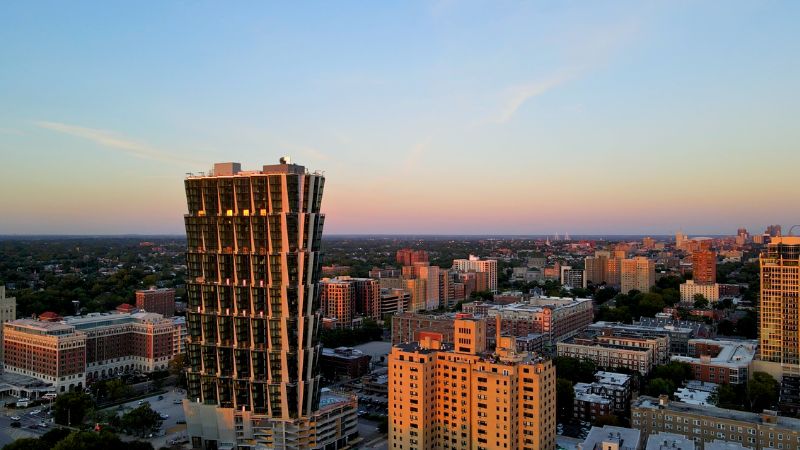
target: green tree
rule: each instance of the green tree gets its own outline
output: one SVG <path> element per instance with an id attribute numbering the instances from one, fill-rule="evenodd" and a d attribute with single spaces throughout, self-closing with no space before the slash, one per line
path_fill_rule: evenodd
<path id="1" fill-rule="evenodd" d="M 575 358 L 562 356 L 554 358 L 554 364 L 556 368 L 556 373 L 557 377 L 574 382 L 591 382 L 595 381 L 594 374 L 596 370 L 596 366 L 594 362 L 589 360 L 580 360 Z"/>
<path id="2" fill-rule="evenodd" d="M 659 378 L 670 380 L 674 386 L 680 386 L 687 380 L 693 378 L 693 373 L 691 365 L 682 362 L 672 361 L 670 363 L 657 366 L 654 368 L 650 375 L 652 379 Z"/>
<path id="3" fill-rule="evenodd" d="M 750 339 L 754 339 L 758 337 L 758 322 L 754 311 L 748 311 L 746 316 L 739 319 L 736 323 L 736 334 L 743 337 Z"/>
<path id="4" fill-rule="evenodd" d="M 711 401 L 717 406 L 721 408 L 729 409 L 744 410 L 743 403 L 742 402 L 745 397 L 744 386 L 742 385 L 721 384 L 713 395 Z"/>
<path id="5" fill-rule="evenodd" d="M 122 416 L 121 423 L 122 427 L 134 434 L 143 435 L 159 425 L 162 421 L 159 414 L 157 412 L 153 411 L 149 403 L 145 402 L 145 403 L 134 409 L 126 413 Z"/>
<path id="6" fill-rule="evenodd" d="M 662 312 L 665 306 L 666 306 L 664 301 L 662 295 L 655 293 L 645 293 L 635 297 L 638 302 L 638 311 L 640 316 L 653 317 L 657 313 Z"/>
<path id="7" fill-rule="evenodd" d="M 14 441 L 4 446 L 2 450 L 50 450 L 52 447 L 46 444 L 39 439 L 33 438 L 21 438 Z"/>
<path id="8" fill-rule="evenodd" d="M 730 309 L 733 308 L 733 301 L 729 298 L 725 298 L 719 301 L 714 305 L 715 309 L 722 310 Z"/>
<path id="9" fill-rule="evenodd" d="M 614 288 L 606 286 L 602 286 L 597 288 L 594 294 L 593 299 L 596 305 L 601 305 L 616 296 L 618 292 Z"/>
<path id="10" fill-rule="evenodd" d="M 178 375 L 182 374 L 184 370 L 188 367 L 188 359 L 186 354 L 181 353 L 177 355 L 169 361 L 168 366 L 168 370 L 171 375 Z"/>
<path id="11" fill-rule="evenodd" d="M 78 425 L 82 424 L 84 419 L 89 411 L 94 407 L 94 402 L 88 394 L 81 392 L 68 392 L 58 396 L 53 407 L 55 422 L 62 425 Z"/>
<path id="12" fill-rule="evenodd" d="M 644 391 L 647 395 L 655 397 L 662 395 L 672 395 L 675 390 L 675 384 L 671 380 L 662 378 L 654 378 L 649 381 L 646 385 Z"/>
<path id="13" fill-rule="evenodd" d="M 778 399 L 780 385 L 772 376 L 764 372 L 754 372 L 752 378 L 748 381 L 746 391 L 750 411 L 755 412 L 761 412 L 765 409 L 774 409 Z"/>
<path id="14" fill-rule="evenodd" d="M 107 392 L 109 397 L 112 401 L 116 401 L 128 398 L 133 395 L 133 388 L 120 379 L 117 378 L 107 381 L 106 386 Z"/>
<path id="15" fill-rule="evenodd" d="M 707 300 L 703 294 L 697 293 L 699 294 L 695 294 L 693 298 L 694 302 L 694 308 L 699 309 L 707 309 L 709 305 L 709 301 Z"/>
<path id="16" fill-rule="evenodd" d="M 725 319 L 720 321 L 717 325 L 717 334 L 725 336 L 733 336 L 736 334 L 735 325 L 729 320 Z"/>
<path id="17" fill-rule="evenodd" d="M 567 379 L 557 378 L 556 389 L 556 402 L 558 417 L 560 421 L 567 421 L 571 419 L 573 415 L 574 397 L 575 399 L 574 392 L 573 383 Z"/>

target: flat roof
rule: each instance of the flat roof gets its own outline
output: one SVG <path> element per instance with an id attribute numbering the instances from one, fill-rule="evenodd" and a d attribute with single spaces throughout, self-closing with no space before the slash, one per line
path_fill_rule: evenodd
<path id="1" fill-rule="evenodd" d="M 727 340 L 703 339 L 690 339 L 689 344 L 698 344 L 711 345 L 720 347 L 720 351 L 717 355 L 712 357 L 708 356 L 695 357 L 683 356 L 673 356 L 671 360 L 690 363 L 704 363 L 718 366 L 735 367 L 740 367 L 749 365 L 755 357 L 758 341 L 752 340 L 733 341 Z"/>
<path id="2" fill-rule="evenodd" d="M 761 414 L 735 410 L 719 408 L 715 406 L 710 406 L 694 405 L 676 401 L 669 401 L 664 408 L 666 410 L 690 414 L 701 415 L 721 419 L 732 420 L 757 424 L 764 424 Z M 641 396 L 633 401 L 632 406 L 647 409 L 659 409 L 659 399 L 647 396 Z M 800 419 L 798 419 L 782 416 L 771 416 L 779 426 L 791 429 L 800 429 Z"/>
<path id="3" fill-rule="evenodd" d="M 694 441 L 688 439 L 684 436 L 676 434 L 663 432 L 660 432 L 649 436 L 644 450 L 695 450 L 696 446 Z"/>
<path id="4" fill-rule="evenodd" d="M 75 331 L 75 327 L 59 322 L 50 322 L 31 319 L 17 319 L 17 320 L 6 322 L 5 326 L 10 326 L 18 329 L 38 332 L 35 334 L 50 335 L 62 335 L 71 333 Z"/>
<path id="5" fill-rule="evenodd" d="M 631 375 L 619 373 L 603 371 L 599 371 L 594 374 L 596 381 L 603 384 L 612 385 L 623 385 L 631 380 Z"/>
<path id="6" fill-rule="evenodd" d="M 581 448 L 585 450 L 593 450 L 599 446 L 604 449 L 603 443 L 612 443 L 617 444 L 620 450 L 634 450 L 638 449 L 641 438 L 641 434 L 639 430 L 633 429 L 606 425 L 602 427 L 592 427 L 582 445 Z"/>

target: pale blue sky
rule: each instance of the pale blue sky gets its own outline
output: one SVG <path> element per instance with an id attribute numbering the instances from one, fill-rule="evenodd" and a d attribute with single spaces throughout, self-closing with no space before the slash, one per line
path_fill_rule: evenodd
<path id="1" fill-rule="evenodd" d="M 19 2 L 0 2 L 0 203 L 0 233 L 182 233 L 184 172 L 207 169 L 214 161 L 238 160 L 251 169 L 286 154 L 310 168 L 324 170 L 328 178 L 325 206 L 328 233 L 668 233 L 680 228 L 689 233 L 732 233 L 741 225 L 760 232 L 767 223 L 800 223 L 800 191 L 798 180 L 800 126 L 800 2 L 575 2 L 324 2 L 283 4 L 263 2 Z"/>

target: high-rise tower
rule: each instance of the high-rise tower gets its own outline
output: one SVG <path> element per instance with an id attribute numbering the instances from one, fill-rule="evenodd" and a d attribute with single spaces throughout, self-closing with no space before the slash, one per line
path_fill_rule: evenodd
<path id="1" fill-rule="evenodd" d="M 798 326 L 800 322 L 800 237 L 773 237 L 760 257 L 761 284 L 759 316 L 760 320 L 759 332 L 760 336 L 760 360 L 781 364 L 783 375 L 800 376 L 800 333 Z"/>
<path id="2" fill-rule="evenodd" d="M 190 176 L 185 180 L 188 212 L 185 217 L 188 245 L 187 313 L 189 370 L 186 409 L 189 432 L 194 448 L 319 448 L 330 443 L 328 435 L 323 443 L 315 431 L 321 426 L 317 413 L 320 408 L 319 340 L 320 320 L 319 303 L 320 247 L 324 218 L 320 211 L 325 178 L 283 158 L 280 164 L 263 166 L 262 170 L 242 171 L 239 163 L 218 163 L 210 175 Z M 349 430 L 349 408 L 344 408 L 340 415 L 342 432 Z M 355 403 L 343 397 L 344 403 Z"/>

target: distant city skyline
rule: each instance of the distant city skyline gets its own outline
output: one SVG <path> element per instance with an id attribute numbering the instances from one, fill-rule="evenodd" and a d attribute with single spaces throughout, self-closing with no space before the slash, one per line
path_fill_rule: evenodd
<path id="1" fill-rule="evenodd" d="M 324 204 L 327 234 L 671 234 L 681 229 L 689 235 L 734 234 L 739 226 L 760 233 L 770 222 L 788 227 L 800 221 L 795 172 L 800 160 L 800 129 L 793 123 L 800 111 L 800 30 L 796 26 L 800 3 L 708 2 L 505 3 L 488 6 L 470 2 L 338 3 L 335 8 L 312 8 L 302 4 L 251 4 L 237 8 L 209 2 L 110 4 L 90 1 L 66 4 L 54 2 L 5 2 L 0 11 L 10 25 L 0 30 L 0 54 L 6 62 L 0 83 L 0 234 L 183 234 L 184 173 L 208 170 L 214 162 L 240 161 L 247 170 L 286 154 L 312 170 L 323 170 L 329 183 Z"/>

